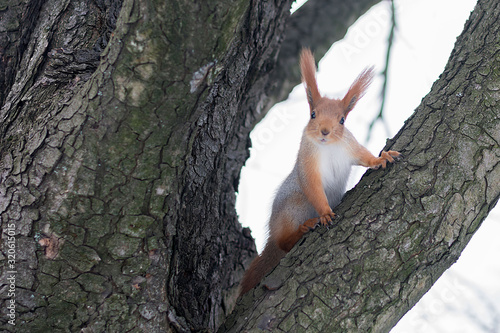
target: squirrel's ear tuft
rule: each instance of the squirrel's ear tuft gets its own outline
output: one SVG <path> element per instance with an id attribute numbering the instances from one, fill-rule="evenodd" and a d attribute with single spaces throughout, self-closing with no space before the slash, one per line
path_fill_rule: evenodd
<path id="1" fill-rule="evenodd" d="M 318 89 L 317 82 L 315 77 L 316 71 L 315 61 L 312 52 L 307 48 L 303 48 L 301 54 L 300 59 L 300 63 L 302 78 L 304 84 L 306 89 L 307 99 L 310 107 L 311 113 L 315 105 L 321 97 Z"/>
<path id="2" fill-rule="evenodd" d="M 347 115 L 354 107 L 359 100 L 364 95 L 374 76 L 374 68 L 370 67 L 365 69 L 357 78 L 353 83 L 346 94 L 342 100 L 342 103 L 344 107 L 344 114 Z"/>

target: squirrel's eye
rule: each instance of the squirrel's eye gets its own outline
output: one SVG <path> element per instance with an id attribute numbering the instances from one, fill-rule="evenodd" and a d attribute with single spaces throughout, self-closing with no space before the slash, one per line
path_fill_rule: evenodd
<path id="1" fill-rule="evenodd" d="M 345 119 L 343 116 L 340 121 L 340 124 L 343 125 L 345 121 Z"/>
<path id="2" fill-rule="evenodd" d="M 311 116 L 312 119 L 315 119 L 316 118 L 316 114 L 315 111 L 312 111 Z"/>

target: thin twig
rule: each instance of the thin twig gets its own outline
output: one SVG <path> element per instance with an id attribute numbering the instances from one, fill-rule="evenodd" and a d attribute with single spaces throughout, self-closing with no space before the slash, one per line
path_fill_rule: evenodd
<path id="1" fill-rule="evenodd" d="M 396 26 L 396 18 L 394 0 L 391 0 L 391 25 L 388 39 L 388 43 L 387 47 L 385 67 L 382 73 L 384 79 L 382 88 L 381 93 L 381 101 L 380 110 L 376 117 L 372 121 L 369 125 L 368 130 L 366 141 L 367 142 L 370 140 L 373 127 L 377 121 L 381 121 L 385 128 L 387 136 L 390 136 L 390 130 L 388 125 L 385 119 L 383 114 L 384 110 L 387 91 L 388 75 L 391 51 L 393 43 Z"/>

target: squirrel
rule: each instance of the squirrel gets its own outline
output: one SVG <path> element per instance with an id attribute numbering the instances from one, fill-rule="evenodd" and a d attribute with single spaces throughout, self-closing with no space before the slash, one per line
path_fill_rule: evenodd
<path id="1" fill-rule="evenodd" d="M 294 168 L 278 189 L 273 202 L 271 216 L 268 223 L 269 235 L 263 252 L 255 258 L 246 272 L 240 284 L 240 296 L 246 293 L 260 282 L 292 248 L 304 234 L 320 225 L 329 225 L 335 216 L 331 208 L 338 205 L 346 190 L 346 185 L 352 165 L 359 165 L 375 169 L 386 167 L 387 162 L 394 162 L 401 154 L 396 151 L 382 151 L 379 158 L 373 155 L 355 139 L 352 133 L 343 126 L 349 113 L 364 94 L 373 78 L 373 67 L 365 69 L 352 84 L 343 99 L 331 99 L 320 95 L 315 77 L 316 67 L 312 52 L 305 48 L 301 51 L 300 64 L 302 79 L 305 86 L 310 112 L 310 120 L 304 129 L 296 162 Z"/>

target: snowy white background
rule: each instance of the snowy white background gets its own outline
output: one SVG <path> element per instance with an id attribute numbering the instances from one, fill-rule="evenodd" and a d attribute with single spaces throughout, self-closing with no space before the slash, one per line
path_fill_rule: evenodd
<path id="1" fill-rule="evenodd" d="M 375 127 L 367 147 L 376 155 L 383 148 L 386 138 L 394 135 L 428 92 L 432 84 L 443 70 L 456 40 L 475 5 L 476 0 L 395 0 L 397 27 L 391 57 L 385 113 L 386 126 L 379 122 Z M 456 264 L 446 271 L 433 287 L 422 299 L 398 324 L 391 332 L 395 333 L 500 332 L 500 241 L 500 208 L 496 207 L 474 236 Z M 302 131 L 310 116 L 303 87 L 298 85 L 291 94 L 288 100 L 275 106 L 252 133 L 252 143 L 251 156 L 242 171 L 237 203 L 240 220 L 245 226 L 250 226 L 259 250 L 264 246 L 266 227 L 274 192 L 293 167 Z M 330 97 L 342 97 L 352 82 L 364 67 L 374 65 L 380 74 L 384 66 L 388 32 L 390 28 L 390 2 L 384 1 L 374 7 L 351 27 L 343 40 L 335 44 L 319 64 L 318 82 L 321 93 Z M 347 119 L 346 125 L 361 143 L 365 142 L 368 125 L 377 113 L 380 105 L 380 92 L 383 79 L 379 76 L 375 79 L 368 92 Z M 354 186 L 364 172 L 363 168 L 357 167 L 353 169 L 348 187 Z"/>

